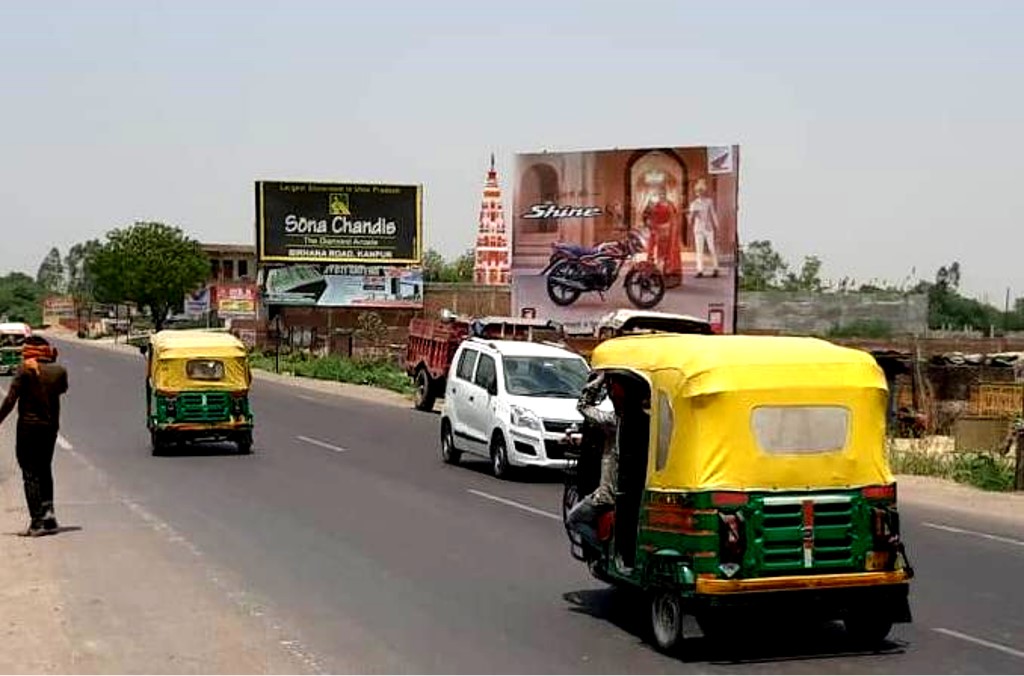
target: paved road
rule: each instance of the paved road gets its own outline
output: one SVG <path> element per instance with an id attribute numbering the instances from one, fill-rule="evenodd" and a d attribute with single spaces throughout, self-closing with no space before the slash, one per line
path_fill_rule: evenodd
<path id="1" fill-rule="evenodd" d="M 770 640 L 733 661 L 697 643 L 689 662 L 662 657 L 641 640 L 643 610 L 591 578 L 569 555 L 557 516 L 560 488 L 555 477 L 501 483 L 487 475 L 485 464 L 448 468 L 437 457 L 437 416 L 258 381 L 252 396 L 259 424 L 253 456 L 235 456 L 228 449 L 206 448 L 184 457 L 151 457 L 143 421 L 142 357 L 72 343 L 60 343 L 71 376 L 63 432 L 75 455 L 104 473 L 118 491 L 177 536 L 180 545 L 202 553 L 201 563 L 226 572 L 225 588 L 245 594 L 290 631 L 324 671 L 530 673 L 534 672 L 653 673 L 707 672 L 912 673 L 1017 673 L 1024 669 L 1024 531 L 905 505 L 905 533 L 919 576 L 911 594 L 916 623 L 897 626 L 890 649 L 882 654 L 851 654 L 834 626 L 812 631 L 776 626 Z"/>

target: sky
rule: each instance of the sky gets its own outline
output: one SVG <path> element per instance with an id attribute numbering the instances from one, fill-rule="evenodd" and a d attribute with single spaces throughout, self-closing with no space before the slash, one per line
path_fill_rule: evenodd
<path id="1" fill-rule="evenodd" d="M 502 179 L 508 178 L 517 151 L 740 144 L 740 240 L 769 239 L 792 262 L 819 255 L 826 279 L 931 279 L 939 265 L 960 261 L 963 290 L 1001 306 L 1006 292 L 1024 297 L 1024 187 L 1024 87 L 1024 3 L 1010 2 L 617 2 L 540 1 L 410 2 L 106 2 L 3 3 L 0 12 L 0 274 L 13 269 L 33 274 L 50 247 L 67 247 L 141 219 L 175 224 L 203 242 L 253 242 L 253 182 L 259 178 L 423 184 L 425 244 L 451 257 L 472 245 L 490 152 L 496 153 Z M 512 185 L 503 179 L 508 210 Z"/>

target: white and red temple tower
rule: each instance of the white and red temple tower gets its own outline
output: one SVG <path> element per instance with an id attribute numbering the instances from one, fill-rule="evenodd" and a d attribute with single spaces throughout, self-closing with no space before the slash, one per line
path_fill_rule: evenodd
<path id="1" fill-rule="evenodd" d="M 502 192 L 499 186 L 494 156 L 492 152 L 490 167 L 483 192 L 475 251 L 474 281 L 478 284 L 487 285 L 506 285 L 510 283 L 511 251 L 509 236 L 503 213 Z"/>

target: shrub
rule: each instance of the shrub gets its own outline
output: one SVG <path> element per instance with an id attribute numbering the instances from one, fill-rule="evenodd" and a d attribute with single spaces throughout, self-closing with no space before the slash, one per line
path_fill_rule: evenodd
<path id="1" fill-rule="evenodd" d="M 916 451 L 890 451 L 890 464 L 894 473 L 937 477 L 951 480 L 991 491 L 1012 491 L 1014 484 L 1014 462 L 1008 458 L 988 453 L 959 453 L 939 454 Z"/>
<path id="2" fill-rule="evenodd" d="M 280 362 L 281 370 L 291 372 L 297 376 L 377 387 L 404 394 L 412 392 L 412 386 L 406 373 L 389 361 L 354 361 L 337 356 L 313 357 L 301 354 L 282 356 Z M 250 355 L 250 363 L 253 368 L 270 371 L 274 371 L 275 359 L 273 355 L 254 355 Z"/>

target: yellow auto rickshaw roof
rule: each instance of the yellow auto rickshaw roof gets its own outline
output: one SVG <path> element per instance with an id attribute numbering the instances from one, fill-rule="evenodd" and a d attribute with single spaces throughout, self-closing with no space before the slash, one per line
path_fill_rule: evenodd
<path id="1" fill-rule="evenodd" d="M 884 373 L 870 354 L 864 351 L 840 346 L 818 338 L 766 336 L 656 334 L 615 338 L 597 346 L 590 357 L 594 369 L 626 369 L 638 372 L 650 378 L 658 372 L 674 372 L 678 379 L 677 395 L 689 397 L 728 391 L 821 387 L 829 384 L 846 387 L 887 389 Z"/>
<path id="2" fill-rule="evenodd" d="M 159 360 L 166 359 L 181 359 L 193 357 L 226 358 L 243 358 L 247 356 L 245 345 L 237 338 L 227 333 L 198 330 L 166 330 L 153 334 L 150 338 L 154 358 Z"/>

